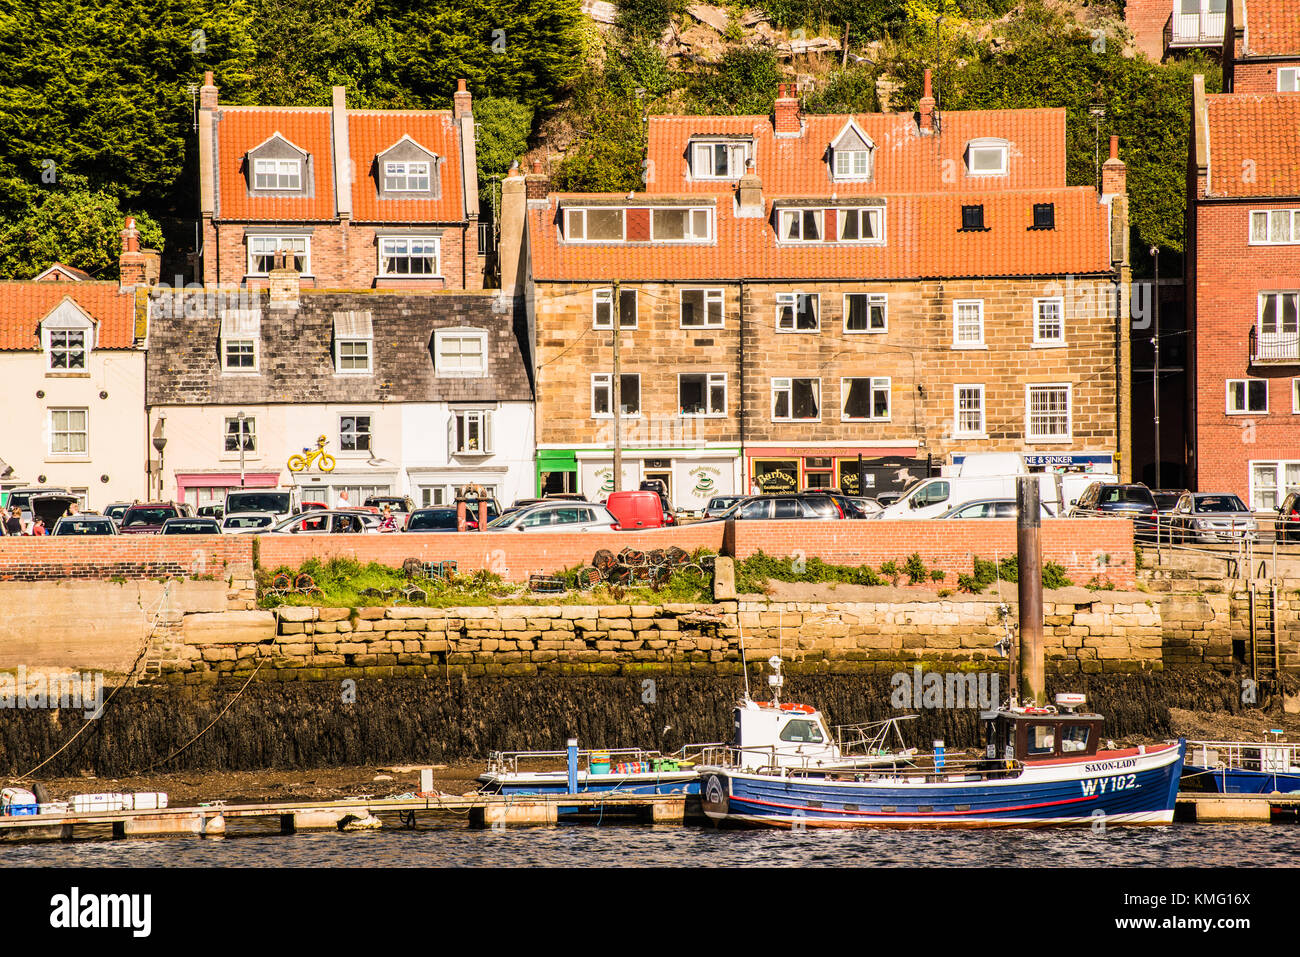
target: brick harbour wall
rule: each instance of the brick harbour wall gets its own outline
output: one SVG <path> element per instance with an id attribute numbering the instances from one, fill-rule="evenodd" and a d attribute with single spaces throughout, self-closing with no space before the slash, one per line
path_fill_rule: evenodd
<path id="1" fill-rule="evenodd" d="M 132 579 L 171 577 L 226 577 L 229 566 L 239 563 L 251 571 L 246 577 L 252 579 L 252 542 L 245 536 L 183 536 L 124 535 L 81 539 L 70 537 L 0 537 L 0 581 L 40 581 Z"/>

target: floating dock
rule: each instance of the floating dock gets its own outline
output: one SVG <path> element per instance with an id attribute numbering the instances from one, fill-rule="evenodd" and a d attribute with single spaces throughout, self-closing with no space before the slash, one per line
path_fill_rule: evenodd
<path id="1" fill-rule="evenodd" d="M 1203 823 L 1300 823 L 1300 793 L 1235 794 L 1179 792 L 1175 812 L 1175 821 Z"/>

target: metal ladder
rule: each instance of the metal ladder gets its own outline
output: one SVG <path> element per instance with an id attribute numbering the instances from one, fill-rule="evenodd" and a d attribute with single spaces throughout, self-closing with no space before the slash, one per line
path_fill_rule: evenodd
<path id="1" fill-rule="evenodd" d="M 1250 581 L 1249 595 L 1251 676 L 1256 681 L 1275 681 L 1279 674 L 1278 627 L 1277 614 L 1278 587 L 1275 579 L 1266 583 L 1253 578 Z"/>

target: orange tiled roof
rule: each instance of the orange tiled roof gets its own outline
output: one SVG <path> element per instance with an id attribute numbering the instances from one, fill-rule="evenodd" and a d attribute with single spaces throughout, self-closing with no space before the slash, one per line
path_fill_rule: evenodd
<path id="1" fill-rule="evenodd" d="M 725 180 L 687 180 L 687 144 L 692 136 L 743 135 L 753 136 L 755 165 L 766 191 L 778 195 L 879 195 L 883 193 L 962 192 L 1060 187 L 1066 185 L 1066 111 L 1058 109 L 940 112 L 941 131 L 935 135 L 920 136 L 914 114 L 803 115 L 804 130 L 800 137 L 775 137 L 770 116 L 651 116 L 649 121 L 647 154 L 653 173 L 646 190 L 656 193 L 717 192 L 731 189 L 735 183 Z M 851 118 L 876 146 L 872 180 L 864 182 L 835 181 L 825 160 L 828 146 Z M 1008 140 L 1010 147 L 1008 174 L 999 178 L 966 176 L 965 151 L 970 140 L 989 137 Z"/>
<path id="2" fill-rule="evenodd" d="M 547 205 L 528 210 L 533 273 L 538 281 L 686 281 L 757 279 L 885 279 L 1092 274 L 1109 272 L 1108 211 L 1091 187 L 965 193 L 897 194 L 886 197 L 885 244 L 880 246 L 833 242 L 778 245 L 772 224 L 773 194 L 765 189 L 765 216 L 737 219 L 732 194 L 717 199 L 716 242 L 707 244 L 595 243 L 562 243 L 557 231 L 558 209 L 562 202 L 618 198 L 614 195 L 552 194 Z M 961 232 L 961 205 L 984 204 L 986 232 Z M 1031 230 L 1034 203 L 1055 203 L 1055 230 Z M 654 203 L 654 196 L 642 194 L 627 204 Z"/>
<path id="3" fill-rule="evenodd" d="M 297 222 L 330 221 L 337 217 L 331 130 L 330 108 L 274 108 L 221 106 L 217 112 L 215 147 L 217 158 L 216 219 L 227 221 Z M 354 173 L 352 186 L 353 220 L 359 222 L 456 222 L 464 220 L 459 134 L 449 111 L 348 111 L 349 144 Z M 312 195 L 301 197 L 253 197 L 248 194 L 245 157 L 248 152 L 277 133 L 311 155 L 314 168 Z M 373 171 L 376 157 L 406 135 L 441 158 L 441 198 L 434 200 L 380 200 Z"/>
<path id="4" fill-rule="evenodd" d="M 74 300 L 97 324 L 96 347 L 106 349 L 129 349 L 134 345 L 135 296 L 133 291 L 122 292 L 116 282 L 83 281 L 79 282 L 13 281 L 0 283 L 0 350 L 35 350 L 40 348 L 39 323 L 66 298 Z"/>
<path id="5" fill-rule="evenodd" d="M 1292 93 L 1276 94 L 1219 94 L 1206 97 L 1209 134 L 1209 174 L 1208 193 L 1213 196 L 1300 196 L 1300 95 Z"/>
<path id="6" fill-rule="evenodd" d="M 1300 12 L 1294 0 L 1245 0 L 1245 44 L 1247 56 L 1260 56 L 1294 54 L 1300 55 Z"/>
<path id="7" fill-rule="evenodd" d="M 358 222 L 457 222 L 465 219 L 461 176 L 460 138 L 451 111 L 348 111 L 349 142 L 355 176 L 352 187 L 353 219 Z M 441 194 L 439 199 L 380 199 L 374 172 L 375 158 L 397 143 L 405 135 L 440 158 Z"/>
<path id="8" fill-rule="evenodd" d="M 216 112 L 214 146 L 217 156 L 217 191 L 215 217 L 219 220 L 243 220 L 277 222 L 331 220 L 336 215 L 329 108 L 272 108 L 221 106 Z M 311 155 L 314 168 L 312 195 L 301 197 L 249 197 L 245 158 L 248 152 L 278 133 L 295 146 Z"/>

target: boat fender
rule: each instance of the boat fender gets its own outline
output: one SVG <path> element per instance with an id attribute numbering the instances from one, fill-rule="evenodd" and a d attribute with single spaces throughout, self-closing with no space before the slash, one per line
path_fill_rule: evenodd
<path id="1" fill-rule="evenodd" d="M 791 702 L 787 702 L 780 705 L 780 710 L 805 714 L 811 714 L 815 713 L 816 709 L 809 705 Z"/>

